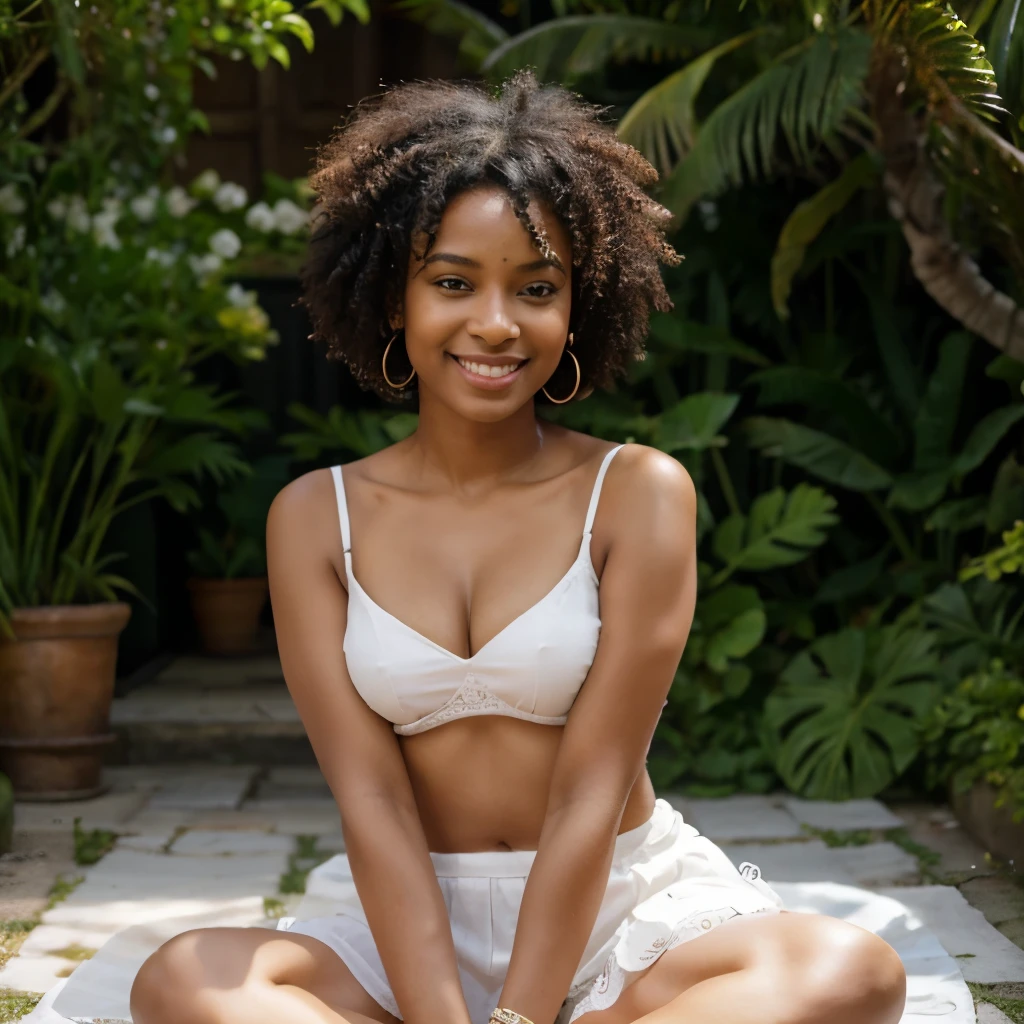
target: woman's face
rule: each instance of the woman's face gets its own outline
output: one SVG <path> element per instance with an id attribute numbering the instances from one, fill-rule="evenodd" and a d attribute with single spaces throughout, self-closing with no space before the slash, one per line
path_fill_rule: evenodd
<path id="1" fill-rule="evenodd" d="M 417 373 L 421 407 L 433 397 L 469 419 L 485 422 L 499 421 L 531 400 L 557 369 L 567 343 L 571 289 L 571 242 L 563 225 L 545 203 L 530 202 L 529 212 L 533 223 L 545 232 L 558 261 L 545 260 L 514 212 L 508 194 L 498 186 L 481 185 L 458 195 L 446 207 L 431 250 L 422 261 L 415 256 L 425 250 L 426 238 L 413 239 L 402 315 L 393 324 L 404 327 L 407 355 Z M 403 379 L 397 368 L 397 363 L 391 379 Z"/>

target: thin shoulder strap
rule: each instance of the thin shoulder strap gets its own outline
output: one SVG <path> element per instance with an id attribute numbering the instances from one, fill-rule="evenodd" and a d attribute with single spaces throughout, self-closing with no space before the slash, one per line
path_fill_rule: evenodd
<path id="1" fill-rule="evenodd" d="M 620 444 L 611 450 L 605 455 L 596 478 L 585 522 L 584 535 L 590 534 L 604 480 L 604 478 L 609 464 L 614 455 L 624 446 Z"/>
<path id="2" fill-rule="evenodd" d="M 334 484 L 344 553 L 348 554 L 350 550 L 350 529 L 346 498 L 341 466 L 337 464 L 331 468 Z"/>

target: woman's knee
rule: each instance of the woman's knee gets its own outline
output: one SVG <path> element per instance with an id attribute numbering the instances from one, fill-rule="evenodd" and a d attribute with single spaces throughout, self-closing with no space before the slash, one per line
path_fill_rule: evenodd
<path id="1" fill-rule="evenodd" d="M 215 1024 L 203 997 L 212 983 L 220 987 L 232 987 L 231 974 L 237 974 L 239 984 L 245 974 L 231 954 L 231 945 L 226 935 L 231 929 L 203 928 L 183 932 L 167 941 L 151 954 L 139 969 L 130 991 L 130 1010 L 135 1024 L 176 1024 L 185 1019 L 192 1024 Z"/>
<path id="2" fill-rule="evenodd" d="M 898 1024 L 905 1006 L 906 974 L 899 956 L 891 946 L 878 936 L 852 924 L 831 918 L 821 918 L 814 930 L 814 953 L 798 962 L 798 978 L 791 979 L 792 990 L 796 995 L 792 1024 L 815 1024 L 826 1019 L 832 1024 Z"/>

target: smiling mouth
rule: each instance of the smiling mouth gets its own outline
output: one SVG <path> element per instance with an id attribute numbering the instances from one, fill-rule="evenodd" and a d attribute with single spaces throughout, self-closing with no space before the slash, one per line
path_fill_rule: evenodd
<path id="1" fill-rule="evenodd" d="M 481 363 L 454 354 L 447 353 L 464 368 L 470 372 L 484 377 L 499 378 L 510 375 L 524 366 L 530 359 L 511 360 L 507 363 L 496 365 L 492 365 L 488 363 Z"/>

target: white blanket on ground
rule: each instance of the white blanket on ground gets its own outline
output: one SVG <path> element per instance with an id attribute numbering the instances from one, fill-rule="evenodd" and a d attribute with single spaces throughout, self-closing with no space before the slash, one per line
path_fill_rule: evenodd
<path id="1" fill-rule="evenodd" d="M 977 1024 L 973 1001 L 956 960 L 914 912 L 894 898 L 856 887 L 836 883 L 820 882 L 812 883 L 771 883 L 791 911 L 814 912 L 847 920 L 882 936 L 899 953 L 908 975 L 907 1002 L 901 1024 Z M 33 1024 L 65 1024 L 69 1021 L 110 1024 L 131 1023 L 128 1001 L 131 984 L 140 965 L 162 942 L 176 934 L 195 927 L 248 924 L 274 928 L 275 921 L 262 921 L 247 911 L 226 915 L 222 912 L 159 920 L 125 929 L 112 937 L 91 960 L 83 962 L 69 978 L 58 982 L 24 1020 Z M 319 900 L 315 908 L 298 906 L 296 917 L 329 912 Z"/>

